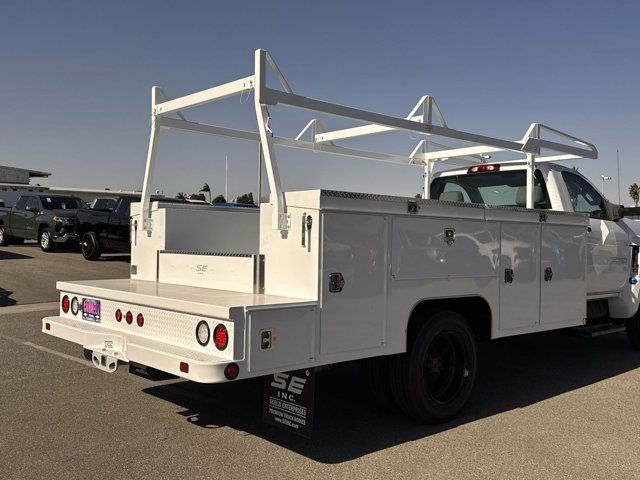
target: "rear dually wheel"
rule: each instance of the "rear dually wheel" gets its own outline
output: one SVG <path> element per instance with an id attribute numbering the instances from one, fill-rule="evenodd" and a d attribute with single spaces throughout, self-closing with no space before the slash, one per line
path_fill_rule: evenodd
<path id="1" fill-rule="evenodd" d="M 474 334 L 465 319 L 457 313 L 450 311 L 442 311 L 432 315 L 419 330 L 413 339 L 410 339 L 407 353 L 397 357 L 390 368 L 390 377 L 394 398 L 400 409 L 408 415 L 429 423 L 442 423 L 455 417 L 466 404 L 471 394 L 476 377 L 477 363 L 477 346 Z"/>

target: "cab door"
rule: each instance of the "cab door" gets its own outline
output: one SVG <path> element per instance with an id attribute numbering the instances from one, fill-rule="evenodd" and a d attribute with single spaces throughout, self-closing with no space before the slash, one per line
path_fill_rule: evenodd
<path id="1" fill-rule="evenodd" d="M 122 198 L 115 208 L 111 213 L 109 217 L 109 223 L 107 227 L 107 233 L 109 248 L 115 251 L 122 252 L 130 252 L 130 206 L 132 202 L 133 198 Z"/>
<path id="2" fill-rule="evenodd" d="M 37 218 L 42 210 L 40 199 L 34 196 L 30 196 L 26 206 L 26 210 L 24 213 L 24 238 L 31 239 L 37 239 L 38 235 L 38 223 Z"/>
<path id="3" fill-rule="evenodd" d="M 614 222 L 605 218 L 604 199 L 592 185 L 579 175 L 568 171 L 562 171 L 562 177 L 566 185 L 574 211 L 589 214 L 590 222 L 587 237 L 587 295 L 596 295 L 617 292 L 623 287 L 628 278 L 630 248 L 628 238 L 624 231 Z"/>
<path id="4" fill-rule="evenodd" d="M 12 210 L 10 228 L 12 235 L 18 238 L 27 238 L 26 227 L 26 222 L 29 211 L 27 210 L 28 204 L 32 197 L 27 195 L 22 195 L 18 200 L 15 207 Z"/>

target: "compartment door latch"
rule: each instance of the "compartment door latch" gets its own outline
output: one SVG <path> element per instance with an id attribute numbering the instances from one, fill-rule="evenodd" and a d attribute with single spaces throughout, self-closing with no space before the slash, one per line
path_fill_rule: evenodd
<path id="1" fill-rule="evenodd" d="M 334 293 L 338 293 L 342 291 L 345 284 L 344 278 L 342 274 L 338 272 L 336 273 L 331 273 L 329 276 L 329 292 Z"/>

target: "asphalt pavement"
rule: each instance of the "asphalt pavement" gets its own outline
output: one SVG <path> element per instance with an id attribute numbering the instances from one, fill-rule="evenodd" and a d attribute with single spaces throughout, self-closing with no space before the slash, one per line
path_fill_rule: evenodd
<path id="1" fill-rule="evenodd" d="M 458 420 L 436 427 L 413 422 L 397 412 L 381 410 L 370 397 L 354 364 L 318 373 L 313 437 L 307 440 L 261 423 L 262 382 L 258 379 L 218 385 L 202 385 L 180 380 L 153 382 L 130 374 L 122 365 L 114 375 L 92 368 L 76 345 L 40 333 L 41 317 L 57 313 L 49 301 L 59 298 L 50 283 L 58 279 L 125 277 L 129 269 L 126 258 L 94 263 L 85 261 L 76 253 L 43 254 L 34 247 L 3 248 L 0 254 L 0 283 L 17 303 L 0 309 L 0 479 L 175 478 L 210 479 L 405 478 L 479 479 L 640 478 L 640 352 L 630 349 L 624 333 L 588 339 L 560 333 L 539 334 L 499 340 L 480 345 L 480 375 L 471 402 Z"/>
<path id="2" fill-rule="evenodd" d="M 19 246 L 0 247 L 0 307 L 18 304 L 25 304 L 49 302 L 58 300 L 59 296 L 55 286 L 57 281 L 74 280 L 85 280 L 111 278 L 123 278 L 129 275 L 129 256 L 113 254 L 106 255 L 100 260 L 96 262 L 90 262 L 84 259 L 78 251 L 60 248 L 52 253 L 43 252 L 36 242 L 29 242 Z"/>

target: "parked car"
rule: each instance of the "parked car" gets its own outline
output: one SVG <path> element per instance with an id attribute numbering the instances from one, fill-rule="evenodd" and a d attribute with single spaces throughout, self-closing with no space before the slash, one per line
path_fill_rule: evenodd
<path id="1" fill-rule="evenodd" d="M 84 208 L 77 211 L 75 220 L 77 227 L 76 233 L 84 258 L 88 260 L 98 260 L 105 253 L 130 253 L 130 209 L 131 203 L 140 202 L 140 196 L 128 195 L 116 198 L 114 207 L 110 209 Z M 179 199 L 154 196 L 152 201 L 174 202 L 185 203 Z"/>
<path id="2" fill-rule="evenodd" d="M 115 208 L 117 200 L 114 198 L 95 198 L 90 204 L 89 208 L 99 210 L 112 210 Z"/>
<path id="3" fill-rule="evenodd" d="M 68 245 L 75 244 L 76 239 L 75 230 L 75 222 L 76 210 L 84 206 L 81 199 L 71 196 L 50 195 L 42 194 L 29 194 L 18 197 L 15 207 L 0 207 L 0 245 L 7 245 L 11 243 L 20 244 L 25 240 L 37 240 L 42 250 L 48 252 L 54 251 L 56 244 L 62 243 Z"/>

